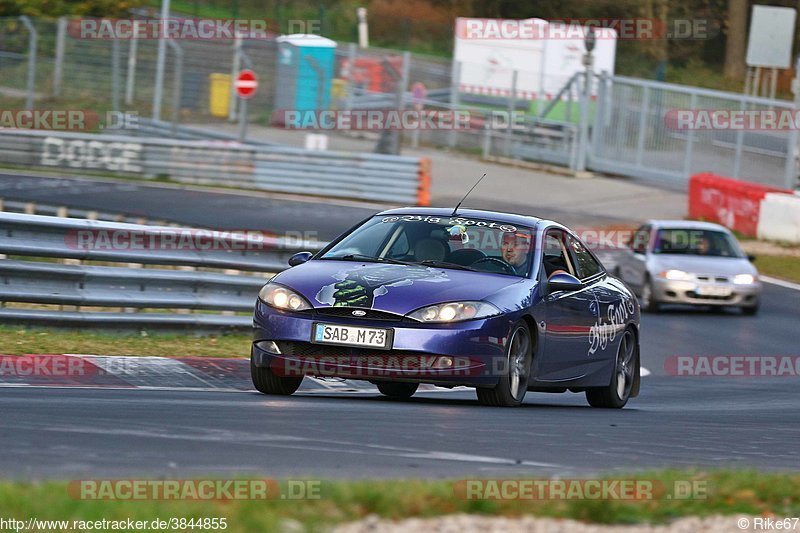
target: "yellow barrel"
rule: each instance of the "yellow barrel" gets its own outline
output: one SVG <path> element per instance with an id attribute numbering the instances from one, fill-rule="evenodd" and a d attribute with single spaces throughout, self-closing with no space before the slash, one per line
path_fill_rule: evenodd
<path id="1" fill-rule="evenodd" d="M 228 118 L 229 106 L 231 94 L 231 77 L 229 74 L 213 73 L 209 77 L 210 81 L 209 100 L 209 110 L 211 115 L 215 117 Z"/>
<path id="2" fill-rule="evenodd" d="M 342 101 L 346 98 L 347 94 L 347 84 L 346 79 L 336 78 L 332 80 L 331 89 L 331 103 L 332 107 L 336 107 L 336 103 Z"/>

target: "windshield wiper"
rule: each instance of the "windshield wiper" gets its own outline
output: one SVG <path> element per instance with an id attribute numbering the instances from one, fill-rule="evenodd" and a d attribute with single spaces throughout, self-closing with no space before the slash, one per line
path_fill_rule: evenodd
<path id="1" fill-rule="evenodd" d="M 348 261 L 370 261 L 406 265 L 415 265 L 415 263 L 404 261 L 397 259 L 386 257 L 373 256 L 362 254 L 349 254 L 339 257 L 331 257 L 327 259 L 336 259 Z"/>
<path id="2" fill-rule="evenodd" d="M 437 267 L 449 268 L 462 270 L 466 270 L 476 272 L 480 271 L 464 265 L 443 261 L 429 260 L 423 260 L 418 263 L 426 266 Z"/>

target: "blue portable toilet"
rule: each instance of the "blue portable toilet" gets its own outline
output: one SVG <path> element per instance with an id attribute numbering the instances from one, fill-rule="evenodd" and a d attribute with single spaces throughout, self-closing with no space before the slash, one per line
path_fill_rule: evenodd
<path id="1" fill-rule="evenodd" d="M 321 36 L 310 34 L 295 34 L 278 37 L 277 41 L 278 45 L 277 78 L 275 100 L 275 108 L 279 110 L 296 110 L 300 111 L 321 110 L 330 108 L 331 84 L 334 73 L 336 41 Z"/>

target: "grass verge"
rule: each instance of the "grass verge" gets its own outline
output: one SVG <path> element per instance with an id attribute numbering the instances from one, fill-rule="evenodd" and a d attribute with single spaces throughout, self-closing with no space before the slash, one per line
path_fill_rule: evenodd
<path id="1" fill-rule="evenodd" d="M 0 352 L 7 355 L 76 353 L 100 355 L 125 355 L 173 357 L 177 356 L 238 357 L 249 356 L 251 338 L 249 334 L 242 333 L 208 336 L 198 336 L 157 333 L 142 334 L 138 333 L 118 334 L 56 329 L 35 329 L 19 327 L 0 326 Z"/>
<path id="2" fill-rule="evenodd" d="M 532 515 L 574 519 L 587 522 L 609 524 L 663 523 L 679 517 L 742 513 L 751 515 L 796 516 L 800 513 L 800 501 L 795 497 L 800 491 L 800 474 L 762 473 L 751 471 L 710 471 L 664 470 L 607 478 L 652 481 L 668 489 L 657 498 L 642 500 L 575 499 L 561 500 L 505 500 L 465 499 L 453 481 L 320 481 L 319 498 L 292 500 L 279 498 L 253 501 L 104 501 L 76 499 L 68 493 L 66 482 L 28 483 L 0 482 L 0 517 L 72 520 L 152 520 L 156 518 L 227 518 L 228 532 L 286 530 L 288 520 L 299 522 L 307 530 L 320 530 L 329 525 L 357 520 L 372 515 L 394 520 L 410 517 L 431 517 L 456 513 L 505 516 Z M 676 483 L 705 483 L 706 497 L 684 499 L 666 496 Z M 282 495 L 287 493 L 287 481 L 280 482 Z"/>
<path id="3" fill-rule="evenodd" d="M 800 283 L 800 258 L 796 257 L 777 255 L 779 256 L 765 255 L 759 255 L 755 264 L 759 273 L 793 282 Z"/>

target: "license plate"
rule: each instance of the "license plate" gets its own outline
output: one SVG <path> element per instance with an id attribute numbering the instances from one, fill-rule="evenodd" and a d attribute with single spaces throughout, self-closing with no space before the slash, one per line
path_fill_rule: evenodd
<path id="1" fill-rule="evenodd" d="M 731 288 L 727 287 L 707 286 L 699 286 L 696 291 L 699 295 L 708 296 L 729 296 L 732 292 Z"/>
<path id="2" fill-rule="evenodd" d="M 353 346 L 386 349 L 391 347 L 391 340 L 392 329 L 358 327 L 319 323 L 315 323 L 313 328 L 312 341 L 314 343 Z"/>

